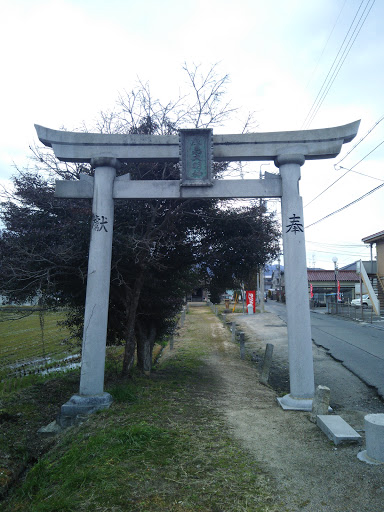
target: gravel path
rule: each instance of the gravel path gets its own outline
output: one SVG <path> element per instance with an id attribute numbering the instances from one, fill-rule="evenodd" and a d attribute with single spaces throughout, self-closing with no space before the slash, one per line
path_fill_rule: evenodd
<path id="1" fill-rule="evenodd" d="M 210 373 L 217 392 L 208 394 L 213 406 L 219 408 L 224 416 L 233 435 L 259 462 L 261 466 L 276 484 L 281 510 L 295 511 L 370 512 L 384 512 L 384 466 L 370 466 L 358 460 L 357 455 L 361 448 L 355 445 L 336 447 L 327 438 L 309 419 L 309 413 L 293 411 L 283 411 L 277 404 L 275 390 L 259 384 L 256 364 L 249 359 L 240 361 L 238 344 L 232 343 L 230 331 L 205 307 L 194 310 L 194 314 L 201 315 L 200 322 L 209 322 L 213 341 L 212 353 L 206 359 L 206 371 Z M 317 376 L 332 382 L 340 387 L 333 394 L 335 412 L 341 416 L 364 437 L 364 414 L 384 411 L 383 403 L 356 377 L 341 365 L 332 359 L 321 349 L 315 348 L 314 353 Z M 263 352 L 266 342 L 275 343 L 274 371 L 276 382 L 281 373 L 280 383 L 283 387 L 287 372 L 286 349 L 286 329 L 280 318 L 270 312 L 255 316 L 251 321 L 242 315 L 232 317 L 248 335 L 247 350 L 257 359 Z"/>

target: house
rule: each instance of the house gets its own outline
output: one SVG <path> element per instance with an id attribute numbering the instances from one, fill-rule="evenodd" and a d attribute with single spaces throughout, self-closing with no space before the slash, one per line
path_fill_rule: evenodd
<path id="1" fill-rule="evenodd" d="M 335 275 L 335 270 L 311 269 L 307 269 L 309 291 L 310 297 L 314 301 L 314 305 L 317 306 L 326 305 L 328 296 L 334 303 L 336 294 L 339 291 L 341 299 L 345 302 L 349 302 L 356 297 L 356 286 L 360 281 L 359 275 L 356 272 L 356 266 L 355 269 L 341 269 L 337 270 Z"/>
<path id="2" fill-rule="evenodd" d="M 371 251 L 371 259 L 372 269 L 371 276 L 369 272 L 366 265 L 364 265 L 371 280 L 373 288 L 377 290 L 377 294 L 380 304 L 380 309 L 383 310 L 384 308 L 384 230 L 369 236 L 362 238 L 363 243 L 370 245 Z M 374 244 L 376 248 L 376 262 L 373 261 L 372 250 Z"/>
<path id="3" fill-rule="evenodd" d="M 338 286 L 337 282 L 341 283 L 339 291 L 341 298 L 346 302 L 350 301 L 356 297 L 356 287 L 358 287 L 360 280 L 359 276 L 356 272 L 356 262 L 353 269 L 338 269 L 335 280 L 335 271 L 316 268 L 307 269 L 308 281 L 308 294 L 310 299 L 312 299 L 315 306 L 325 306 L 328 298 L 328 300 L 334 301 Z M 271 298 L 280 301 L 285 301 L 285 287 L 284 272 L 276 269 L 273 273 L 272 278 L 272 287 L 269 291 Z"/>
<path id="4" fill-rule="evenodd" d="M 201 286 L 194 289 L 188 294 L 187 295 L 186 300 L 189 302 L 198 302 L 207 301 L 209 296 L 208 290 L 207 290 L 206 286 Z"/>
<path id="5" fill-rule="evenodd" d="M 284 266 L 279 265 L 272 271 L 271 282 L 272 280 L 270 287 L 265 289 L 268 289 L 268 296 L 277 301 L 285 302 L 285 285 L 284 270 Z"/>

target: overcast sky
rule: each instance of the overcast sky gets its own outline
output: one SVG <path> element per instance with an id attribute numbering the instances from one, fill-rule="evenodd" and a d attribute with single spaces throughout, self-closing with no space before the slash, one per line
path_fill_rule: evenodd
<path id="1" fill-rule="evenodd" d="M 369 192 L 384 183 L 384 144 L 375 149 L 384 139 L 384 96 L 383 92 L 384 56 L 384 2 L 380 0 L 201 0 L 0 0 L 1 88 L 0 181 L 7 186 L 14 171 L 13 165 L 26 166 L 30 145 L 36 142 L 34 123 L 53 128 L 75 130 L 85 123 L 90 126 L 100 111 L 113 107 L 119 93 L 134 87 L 138 78 L 149 83 L 153 94 L 165 101 L 175 98 L 187 82 L 182 67 L 184 62 L 200 64 L 207 69 L 216 62 L 221 74 L 229 74 L 228 98 L 239 111 L 233 119 L 215 132 L 232 133 L 240 132 L 246 111 L 254 111 L 259 131 L 275 131 L 336 126 L 362 119 L 356 140 L 345 146 L 338 159 L 306 163 L 302 169 L 301 192 L 305 206 L 352 167 L 351 171 L 304 209 L 305 225 L 309 225 Z M 369 260 L 369 250 L 361 243 L 361 238 L 384 229 L 384 186 L 352 206 L 306 229 L 308 266 L 333 268 L 332 257 L 337 256 L 340 267 L 361 258 Z M 328 91 L 312 120 L 311 108 L 324 91 Z M 377 127 L 338 165 L 334 167 L 377 122 Z M 257 163 L 252 167 L 256 178 L 261 165 Z M 261 170 L 278 171 L 272 163 Z M 271 208 L 280 208 L 276 202 Z"/>

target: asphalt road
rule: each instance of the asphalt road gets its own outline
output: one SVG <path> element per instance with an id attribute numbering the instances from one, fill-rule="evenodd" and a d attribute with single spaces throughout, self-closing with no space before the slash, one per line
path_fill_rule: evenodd
<path id="1" fill-rule="evenodd" d="M 315 344 L 326 349 L 332 357 L 341 363 L 368 385 L 376 388 L 379 395 L 384 399 L 384 322 L 378 322 L 373 324 L 361 323 L 332 316 L 319 311 L 311 312 L 312 337 Z M 286 314 L 285 305 L 271 301 L 266 304 L 267 309 L 279 316 L 282 320 L 286 321 Z"/>

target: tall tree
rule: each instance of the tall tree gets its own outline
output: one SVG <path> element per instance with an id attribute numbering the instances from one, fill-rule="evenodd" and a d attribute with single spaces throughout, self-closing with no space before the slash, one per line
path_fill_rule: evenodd
<path id="1" fill-rule="evenodd" d="M 139 367 L 146 372 L 150 371 L 151 353 L 155 337 L 168 331 L 187 290 L 192 288 L 197 275 L 207 275 L 214 289 L 224 288 L 239 279 L 245 279 L 254 268 L 274 256 L 277 231 L 274 221 L 254 205 L 241 208 L 230 207 L 216 201 L 188 200 L 140 200 L 124 201 L 115 201 L 115 215 L 108 334 L 108 342 L 125 344 L 123 373 L 127 375 L 133 364 L 136 345 Z M 93 170 L 86 166 L 60 164 L 46 148 L 34 147 L 33 152 L 36 169 L 22 171 L 14 180 L 15 189 L 2 204 L 1 216 L 6 228 L 0 237 L 0 282 L 3 293 L 11 300 L 20 301 L 37 294 L 44 294 L 46 303 L 53 307 L 58 304 L 68 307 L 68 323 L 79 336 L 82 326 L 91 212 L 90 200 L 63 200 L 54 198 L 54 178 L 80 179 L 82 173 L 92 175 Z M 184 97 L 165 104 L 153 99 L 148 85 L 141 83 L 138 88 L 120 96 L 116 110 L 102 113 L 96 127 L 102 133 L 172 134 L 182 126 L 214 126 L 223 122 L 232 110 L 222 99 L 228 77 L 218 77 L 214 66 L 205 77 L 196 66 L 184 66 L 191 83 L 190 104 Z M 118 174 L 130 173 L 132 180 L 165 179 L 179 179 L 179 166 L 166 163 L 123 164 Z M 227 171 L 226 163 L 215 164 L 214 172 L 217 178 Z"/>

